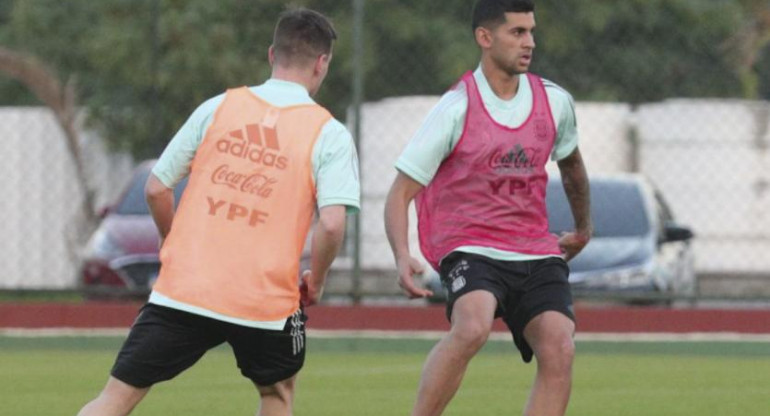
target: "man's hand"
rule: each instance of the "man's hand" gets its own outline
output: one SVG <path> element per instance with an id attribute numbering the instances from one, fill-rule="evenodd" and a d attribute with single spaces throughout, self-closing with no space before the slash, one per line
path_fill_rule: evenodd
<path id="1" fill-rule="evenodd" d="M 323 286 L 317 288 L 313 282 L 311 270 L 304 270 L 301 276 L 300 287 L 301 304 L 306 307 L 317 304 L 321 299 L 323 292 Z"/>
<path id="2" fill-rule="evenodd" d="M 559 237 L 558 243 L 561 251 L 564 256 L 565 261 L 568 261 L 575 257 L 588 243 L 590 239 L 590 233 L 574 232 L 565 232 Z"/>
<path id="3" fill-rule="evenodd" d="M 426 289 L 420 288 L 415 284 L 414 277 L 415 274 L 421 274 L 424 272 L 424 268 L 419 261 L 410 256 L 398 260 L 397 264 L 398 270 L 398 284 L 410 299 L 423 298 L 434 295 L 432 291 Z"/>

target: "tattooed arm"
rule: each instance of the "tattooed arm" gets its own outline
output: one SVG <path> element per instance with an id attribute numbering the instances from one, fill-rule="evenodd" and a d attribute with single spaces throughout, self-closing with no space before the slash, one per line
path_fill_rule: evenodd
<path id="1" fill-rule="evenodd" d="M 570 205 L 575 225 L 575 231 L 563 234 L 558 241 L 567 262 L 583 249 L 590 239 L 593 233 L 593 227 L 590 214 L 590 196 L 589 183 L 585 167 L 579 149 L 576 148 L 572 154 L 565 158 L 557 161 L 566 195 Z"/>

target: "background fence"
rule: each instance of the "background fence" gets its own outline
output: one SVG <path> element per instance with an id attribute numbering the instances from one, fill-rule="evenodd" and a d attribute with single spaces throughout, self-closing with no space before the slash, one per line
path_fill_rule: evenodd
<path id="1" fill-rule="evenodd" d="M 49 109 L 40 107 L 0 108 L 0 152 L 3 156 L 3 162 L 0 166 L 0 187 L 4 195 L 0 203 L 0 254 L 0 289 L 69 289 L 77 287 L 80 261 L 84 243 L 89 230 L 81 203 L 84 191 L 76 175 L 74 163 L 66 147 L 62 131 Z M 91 187 L 97 190 L 95 204 L 99 207 L 106 207 L 116 199 L 133 167 L 133 159 L 127 155 L 114 154 L 106 150 L 101 138 L 83 131 L 82 136 L 83 158 Z"/>
<path id="2" fill-rule="evenodd" d="M 582 150 L 590 174 L 642 173 L 660 188 L 680 222 L 694 229 L 695 262 L 702 290 L 714 294 L 749 296 L 770 294 L 770 183 L 768 147 L 770 136 L 770 58 L 766 39 L 770 30 L 770 7 L 760 2 L 724 1 L 704 4 L 682 0 L 630 1 L 608 6 L 600 1 L 542 1 L 537 1 L 538 43 L 533 71 L 560 84 L 574 95 Z M 265 59 L 274 21 L 285 2 L 226 0 L 214 8 L 206 1 L 175 2 L 162 0 L 85 2 L 29 2 L 0 0 L 0 47 L 32 54 L 65 79 L 78 78 L 80 103 L 89 111 L 89 124 L 79 126 L 82 154 L 97 211 L 118 196 L 134 164 L 155 156 L 198 103 L 228 86 L 258 83 L 270 74 Z M 463 72 L 478 66 L 478 54 L 470 29 L 470 1 L 436 1 L 354 0 L 350 2 L 299 1 L 295 4 L 316 8 L 331 16 L 340 34 L 331 71 L 319 99 L 356 133 L 361 161 L 363 204 L 358 231 L 351 227 L 345 257 L 337 261 L 330 283 L 332 290 L 368 295 L 397 293 L 392 260 L 382 222 L 383 202 L 395 172 L 394 161 L 438 98 Z M 0 131 L 0 189 L 4 190 L 0 209 L 0 288 L 62 289 L 79 287 L 80 259 L 88 227 L 81 206 L 84 191 L 57 121 L 48 109 L 22 106 L 38 103 L 28 85 L 0 77 Z M 58 22 L 66 15 L 60 34 L 51 33 L 45 23 Z M 412 247 L 416 251 L 416 232 L 411 231 Z"/>

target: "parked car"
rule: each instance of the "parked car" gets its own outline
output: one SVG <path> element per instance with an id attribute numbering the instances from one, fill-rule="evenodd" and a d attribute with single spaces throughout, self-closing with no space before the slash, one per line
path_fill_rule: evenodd
<path id="1" fill-rule="evenodd" d="M 158 256 L 158 233 L 145 200 L 144 187 L 155 160 L 148 160 L 138 165 L 128 183 L 115 204 L 103 210 L 103 220 L 88 242 L 84 251 L 82 265 L 82 283 L 87 292 L 94 294 L 109 294 L 131 293 L 139 295 L 147 293 L 158 275 L 160 264 Z M 177 202 L 187 182 L 183 181 L 174 191 Z"/>
<path id="2" fill-rule="evenodd" d="M 128 183 L 115 204 L 104 210 L 102 221 L 88 242 L 84 251 L 81 268 L 83 290 L 93 297 L 133 295 L 144 296 L 148 294 L 158 275 L 160 267 L 157 229 L 151 216 L 145 198 L 144 187 L 155 160 L 147 160 L 138 165 Z M 187 182 L 185 178 L 174 190 L 175 198 L 178 203 Z M 307 249 L 302 254 L 301 271 L 309 267 L 309 253 Z"/>
<path id="3" fill-rule="evenodd" d="M 630 300 L 642 300 L 648 298 L 655 298 L 655 294 L 692 295 L 695 290 L 694 258 L 690 241 L 693 237 L 692 230 L 677 224 L 663 196 L 650 182 L 640 175 L 612 175 L 590 177 L 591 201 L 591 211 L 594 227 L 594 236 L 581 253 L 570 261 L 570 281 L 575 294 L 598 294 L 615 293 L 628 295 Z M 556 234 L 574 229 L 574 223 L 569 205 L 559 178 L 551 178 L 548 183 L 546 203 L 548 208 L 550 232 Z M 437 272 L 432 271 L 426 274 L 425 283 L 435 293 L 431 301 L 440 302 L 447 297 Z"/>

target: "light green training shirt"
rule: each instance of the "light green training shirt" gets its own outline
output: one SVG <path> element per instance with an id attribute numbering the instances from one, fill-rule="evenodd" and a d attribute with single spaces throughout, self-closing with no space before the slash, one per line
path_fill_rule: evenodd
<path id="1" fill-rule="evenodd" d="M 463 132 L 468 102 L 465 84 L 460 82 L 457 87 L 444 94 L 406 146 L 395 165 L 398 170 L 424 186 L 430 183 L 444 159 L 449 156 L 457 144 Z M 519 75 L 519 87 L 515 96 L 508 101 L 500 98 L 493 92 L 479 65 L 473 74 L 485 107 L 493 119 L 498 123 L 511 128 L 518 128 L 527 120 L 532 108 L 532 89 L 525 74 Z M 577 147 L 578 139 L 573 99 L 569 93 L 553 82 L 543 79 L 557 133 L 551 157 L 555 162 L 572 154 Z M 550 256 L 532 255 L 479 246 L 462 246 L 455 250 L 486 256 L 493 259 L 507 261 L 518 261 L 540 259 Z"/>
<path id="2" fill-rule="evenodd" d="M 313 149 L 312 156 L 313 175 L 316 183 L 317 193 L 316 197 L 319 208 L 330 205 L 345 205 L 349 214 L 358 212 L 360 208 L 360 188 L 358 170 L 358 159 L 352 136 L 342 123 L 333 118 L 324 125 Z M 214 113 L 224 98 L 224 93 L 206 101 L 197 108 L 172 139 L 151 171 L 165 185 L 172 188 L 189 173 L 190 165 L 200 144 L 213 120 Z M 304 86 L 295 83 L 281 80 L 271 79 L 261 85 L 250 88 L 253 93 L 274 106 L 281 107 L 314 103 Z"/>
<path id="3" fill-rule="evenodd" d="M 316 185 L 316 196 L 318 208 L 333 205 L 345 205 L 349 214 L 358 212 L 360 208 L 360 189 L 357 154 L 351 134 L 340 122 L 332 118 L 323 127 L 313 148 L 312 157 L 313 174 Z M 191 162 L 211 123 L 215 112 L 224 99 L 224 93 L 206 101 L 197 108 L 172 139 L 152 169 L 152 173 L 165 185 L 172 188 L 189 174 Z M 302 85 L 282 80 L 270 79 L 263 84 L 249 88 L 252 92 L 273 106 L 280 107 L 314 103 L 307 90 Z M 272 321 L 250 321 L 226 316 L 171 299 L 153 291 L 148 302 L 244 326 L 273 330 L 283 330 L 287 319 Z"/>

